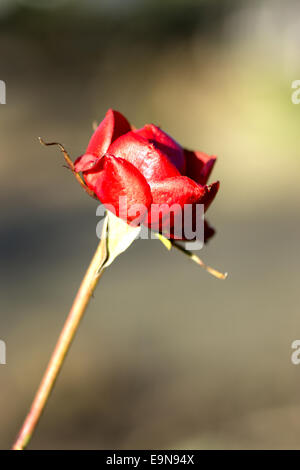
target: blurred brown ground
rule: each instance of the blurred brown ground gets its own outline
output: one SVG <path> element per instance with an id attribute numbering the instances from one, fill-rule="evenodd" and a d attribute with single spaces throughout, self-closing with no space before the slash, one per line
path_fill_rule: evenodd
<path id="1" fill-rule="evenodd" d="M 200 255 L 208 264 L 230 273 L 226 282 L 217 281 L 177 253 L 168 253 L 158 241 L 138 241 L 107 270 L 92 301 L 30 448 L 116 448 L 300 448 L 300 368 L 291 364 L 291 342 L 300 337 L 299 286 L 299 237 L 300 233 L 299 144 L 300 107 L 291 103 L 291 81 L 300 78 L 300 66 L 295 50 L 300 28 L 294 27 L 299 7 L 295 1 L 285 2 L 284 16 L 280 2 L 224 2 L 222 9 L 217 2 L 168 1 L 168 9 L 155 2 L 128 3 L 128 9 L 115 2 L 114 8 L 96 8 L 96 2 L 66 2 L 62 8 L 46 10 L 25 6 L 25 0 L 6 10 L 0 2 L 0 77 L 7 85 L 7 105 L 0 105 L 1 152 L 0 301 L 0 336 L 7 344 L 7 366 L 0 366 L 0 447 L 8 449 L 27 411 L 80 281 L 96 245 L 96 205 L 80 189 L 62 166 L 62 159 L 56 148 L 42 148 L 36 137 L 62 142 L 74 158 L 82 153 L 91 134 L 92 120 L 101 120 L 108 106 L 121 110 L 137 127 L 151 121 L 160 125 L 181 143 L 220 156 L 212 177 L 221 181 L 221 190 L 207 217 L 218 233 Z"/>

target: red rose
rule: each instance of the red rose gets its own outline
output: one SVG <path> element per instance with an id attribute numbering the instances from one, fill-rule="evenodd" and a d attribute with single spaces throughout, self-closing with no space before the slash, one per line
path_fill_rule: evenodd
<path id="1" fill-rule="evenodd" d="M 177 238 L 173 230 L 176 221 L 180 220 L 183 225 L 185 205 L 190 204 L 194 219 L 196 215 L 195 208 L 197 204 L 203 204 L 206 211 L 216 195 L 219 188 L 219 182 L 215 182 L 210 185 L 206 184 L 216 160 L 216 156 L 209 156 L 202 152 L 183 149 L 176 141 L 158 127 L 152 124 L 137 130 L 132 128 L 124 116 L 118 112 L 110 109 L 103 120 L 94 133 L 84 154 L 75 161 L 75 172 L 82 172 L 87 186 L 93 191 L 104 205 L 113 207 L 116 215 L 122 217 L 129 223 L 139 216 L 143 220 L 143 224 L 153 229 L 164 233 L 171 238 Z M 210 238 L 214 234 L 214 230 L 205 221 L 205 239 Z M 127 209 L 125 214 L 121 212 L 120 197 L 126 198 Z M 164 205 L 162 210 L 158 213 L 151 210 L 157 204 Z M 139 214 L 132 210 L 139 206 Z M 170 226 L 170 210 L 173 206 Z"/>

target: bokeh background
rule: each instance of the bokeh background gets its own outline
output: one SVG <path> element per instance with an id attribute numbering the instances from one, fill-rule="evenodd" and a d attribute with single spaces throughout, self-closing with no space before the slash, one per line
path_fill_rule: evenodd
<path id="1" fill-rule="evenodd" d="M 300 338 L 299 283 L 300 190 L 299 181 L 299 149 L 300 105 L 291 104 L 292 81 L 300 78 L 299 46 L 300 32 L 300 6 L 298 1 L 168 0 L 45 1 L 37 0 L 0 0 L 0 78 L 7 84 L 7 104 L 0 106 L 1 225 L 0 230 L 1 281 L 0 286 L 0 338 L 7 343 L 7 365 L 0 366 L 0 448 L 9 448 L 24 418 L 81 279 L 97 243 L 95 231 L 97 203 L 83 193 L 68 172 L 57 149 L 40 147 L 37 136 L 63 143 L 74 158 L 83 153 L 92 132 L 92 120 L 101 120 L 109 106 L 120 110 L 138 127 L 149 121 L 160 125 L 183 145 L 220 156 L 212 177 L 222 180 L 220 192 L 207 218 L 217 228 L 217 236 L 199 254 L 207 263 L 230 274 L 226 282 L 216 280 L 177 252 L 168 253 L 158 241 L 137 241 L 103 276 L 31 445 L 30 449 L 165 449 L 221 449 L 300 448 L 300 366 L 291 364 L 291 341 Z"/>

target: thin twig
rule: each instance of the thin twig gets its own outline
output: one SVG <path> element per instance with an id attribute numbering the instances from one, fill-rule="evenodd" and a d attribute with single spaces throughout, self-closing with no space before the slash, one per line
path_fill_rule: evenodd
<path id="1" fill-rule="evenodd" d="M 182 246 L 173 241 L 171 243 L 173 247 L 174 247 L 185 254 L 186 255 L 193 261 L 197 264 L 199 265 L 212 275 L 215 277 L 219 279 L 226 279 L 228 274 L 226 271 L 226 273 L 222 273 L 211 267 L 205 264 L 197 255 L 186 249 Z"/>
<path id="2" fill-rule="evenodd" d="M 74 164 L 65 148 L 60 143 L 54 142 L 46 142 L 40 137 L 39 136 L 39 141 L 42 145 L 47 146 L 54 146 L 52 145 L 58 146 L 63 154 L 68 167 L 72 172 L 77 180 L 81 186 L 89 196 L 94 198 L 98 200 L 97 196 L 95 194 L 85 183 L 81 177 L 80 174 L 75 171 Z"/>

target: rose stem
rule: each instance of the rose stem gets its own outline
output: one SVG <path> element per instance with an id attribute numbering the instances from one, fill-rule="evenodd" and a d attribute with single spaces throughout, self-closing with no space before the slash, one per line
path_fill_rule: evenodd
<path id="1" fill-rule="evenodd" d="M 14 444 L 11 450 L 22 450 L 27 446 L 38 423 L 53 388 L 66 356 L 84 313 L 103 271 L 98 270 L 103 264 L 106 258 L 106 236 L 102 232 L 102 236 L 92 260 L 88 268 L 77 293 L 70 311 L 60 335 L 50 360 L 32 404 L 29 412 L 25 420 Z"/>

